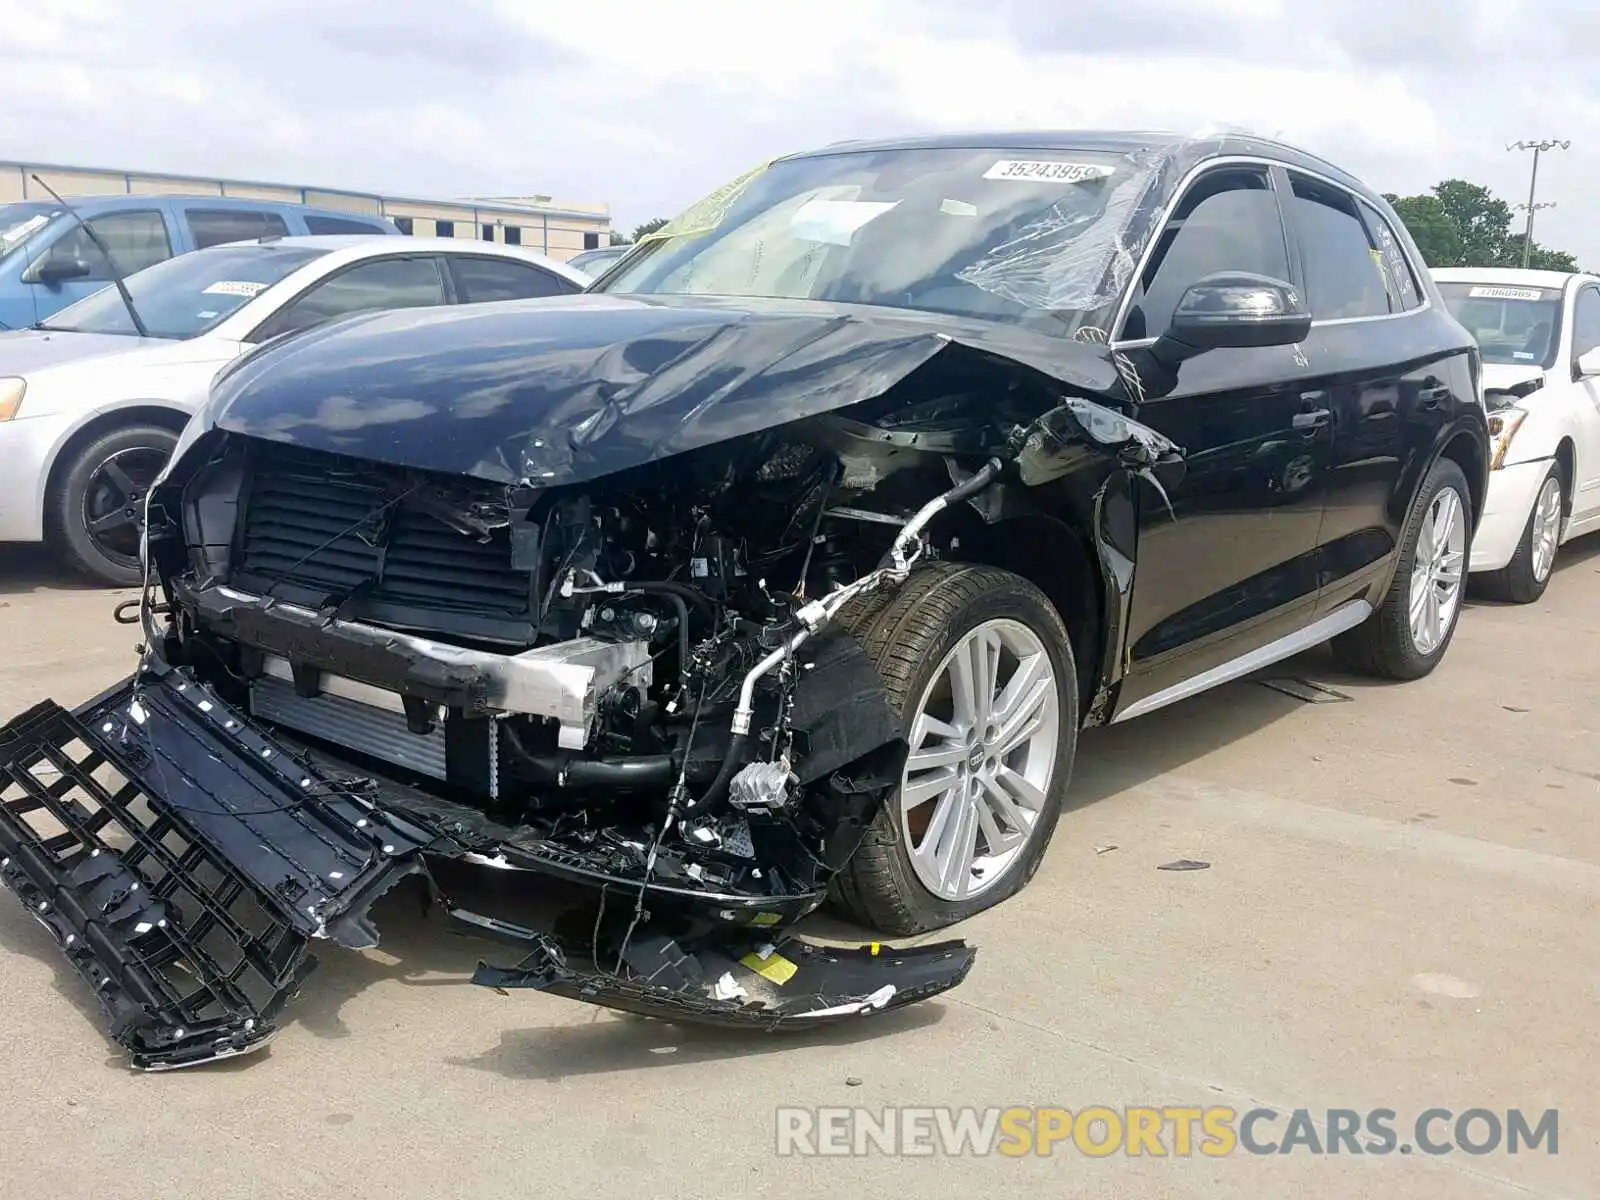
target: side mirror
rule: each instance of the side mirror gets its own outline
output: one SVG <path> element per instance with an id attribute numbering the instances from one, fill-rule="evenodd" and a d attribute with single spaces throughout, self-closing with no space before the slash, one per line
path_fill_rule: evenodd
<path id="1" fill-rule="evenodd" d="M 1185 291 L 1176 308 L 1166 338 L 1183 345 L 1195 354 L 1221 348 L 1255 348 L 1297 344 L 1305 339 L 1311 328 L 1311 317 L 1297 288 L 1282 280 L 1244 272 L 1220 272 L 1205 276 Z"/>
<path id="2" fill-rule="evenodd" d="M 1579 356 L 1576 361 L 1577 370 L 1580 377 L 1585 378 L 1600 376 L 1600 346 L 1590 350 Z"/>
<path id="3" fill-rule="evenodd" d="M 35 264 L 24 276 L 24 282 L 37 282 L 53 287 L 67 280 L 85 278 L 92 274 L 92 269 L 89 263 L 74 257 L 48 255 L 38 260 Z"/>

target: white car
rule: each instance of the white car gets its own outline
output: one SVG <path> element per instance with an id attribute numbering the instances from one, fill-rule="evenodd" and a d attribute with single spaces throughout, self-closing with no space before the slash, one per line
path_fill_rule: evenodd
<path id="1" fill-rule="evenodd" d="M 217 371 L 253 346 L 274 337 L 362 311 L 542 297 L 582 291 L 590 277 L 557 261 L 516 247 L 451 239 L 362 236 L 307 236 L 225 244 L 170 259 L 130 276 L 125 282 L 147 336 L 141 336 L 117 288 L 108 286 L 28 330 L 0 333 L 0 542 L 49 542 L 69 565 L 103 582 L 122 585 L 137 582 L 144 494 L 163 466 L 190 414 L 204 398 Z"/>
<path id="2" fill-rule="evenodd" d="M 1491 436 L 1491 472 L 1484 513 L 1473 542 L 1469 568 L 1479 588 L 1493 598 L 1525 603 L 1538 599 L 1548 583 L 1559 545 L 1600 528 L 1600 278 L 1586 274 L 1495 268 L 1440 268 L 1432 272 L 1453 315 L 1477 338 L 1483 354 L 1483 386 Z"/>

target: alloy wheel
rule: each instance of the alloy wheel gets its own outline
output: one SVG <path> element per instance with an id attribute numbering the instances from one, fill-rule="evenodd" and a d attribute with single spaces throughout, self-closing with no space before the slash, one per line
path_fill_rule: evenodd
<path id="1" fill-rule="evenodd" d="M 1432 498 L 1418 534 L 1409 593 L 1409 622 L 1411 635 L 1416 651 L 1425 656 L 1433 654 L 1447 637 L 1461 601 L 1467 537 L 1464 509 L 1460 497 L 1453 487 L 1444 487 Z"/>
<path id="2" fill-rule="evenodd" d="M 1546 479 L 1536 501 L 1530 533 L 1531 541 L 1531 566 L 1534 579 L 1541 584 L 1549 577 L 1555 558 L 1562 517 L 1562 500 L 1560 479 L 1553 475 Z"/>
<path id="3" fill-rule="evenodd" d="M 124 567 L 139 563 L 146 497 L 168 458 L 167 450 L 153 447 L 131 447 L 115 453 L 96 466 L 89 478 L 84 494 L 82 519 L 86 530 L 96 549 L 108 559 Z"/>
<path id="4" fill-rule="evenodd" d="M 970 630 L 942 660 L 918 703 L 899 795 L 901 831 L 914 872 L 928 891 L 947 901 L 967 900 L 995 886 L 1018 860 L 1035 831 L 1048 794 L 1059 749 L 1061 710 L 1055 669 L 1041 639 L 1027 626 L 1012 619 L 993 619 Z"/>

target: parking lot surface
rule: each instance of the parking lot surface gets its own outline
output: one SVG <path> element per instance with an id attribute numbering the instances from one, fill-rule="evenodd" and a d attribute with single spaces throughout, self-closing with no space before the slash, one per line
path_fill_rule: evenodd
<path id="1" fill-rule="evenodd" d="M 0 1110 L 0 1196 L 106 1197 L 624 1195 L 653 1197 L 947 1195 L 1550 1197 L 1600 1194 L 1600 1041 L 1594 1029 L 1600 966 L 1600 540 L 1567 547 L 1545 598 L 1527 609 L 1472 604 L 1442 668 L 1421 683 L 1386 687 L 1342 676 L 1320 652 L 1266 673 L 1312 679 L 1337 693 L 1314 703 L 1249 680 L 1082 739 L 1070 809 L 1032 886 L 959 931 L 981 948 L 970 979 L 949 995 L 860 1025 L 803 1035 L 741 1036 L 637 1020 L 532 992 L 505 997 L 465 982 L 480 953 L 505 962 L 505 952 L 447 936 L 420 917 L 415 893 L 390 895 L 377 908 L 384 947 L 361 955 L 329 948 L 268 1052 L 224 1065 L 168 1075 L 134 1075 L 105 1038 L 90 994 L 11 896 L 0 896 L 0 1052 L 8 1098 Z M 778 1157 L 774 1111 L 779 1106 L 1159 1106 L 1395 1110 L 1402 1133 L 1427 1108 L 1559 1111 L 1559 1152 L 1365 1155 L 1088 1156 L 1066 1144 L 1049 1157 Z M 74 705 L 130 671 L 136 633 L 109 620 L 117 595 L 64 583 L 41 555 L 0 548 L 0 720 L 46 695 Z M 821 920 L 817 934 L 864 941 L 865 934 Z M 1206 870 L 1158 871 L 1179 858 L 1209 863 Z"/>

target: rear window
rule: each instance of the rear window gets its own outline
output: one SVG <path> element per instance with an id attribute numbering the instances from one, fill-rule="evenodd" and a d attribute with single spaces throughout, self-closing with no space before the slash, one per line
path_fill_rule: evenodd
<path id="1" fill-rule="evenodd" d="M 305 220 L 308 232 L 313 235 L 351 235 L 382 234 L 387 232 L 383 227 L 370 222 L 344 218 L 313 215 L 306 215 Z"/>
<path id="2" fill-rule="evenodd" d="M 1439 282 L 1439 288 L 1449 312 L 1477 339 L 1485 362 L 1550 368 L 1554 363 L 1560 338 L 1562 290 L 1554 288 L 1463 282 Z"/>
<path id="3" fill-rule="evenodd" d="M 283 218 L 276 213 L 256 210 L 190 209 L 185 216 L 197 250 L 230 242 L 287 236 L 288 228 Z"/>

